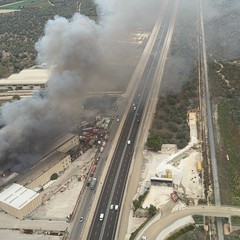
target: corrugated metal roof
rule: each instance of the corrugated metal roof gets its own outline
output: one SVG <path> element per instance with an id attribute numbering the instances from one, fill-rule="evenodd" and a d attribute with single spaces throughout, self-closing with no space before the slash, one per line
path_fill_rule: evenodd
<path id="1" fill-rule="evenodd" d="M 19 209 L 23 208 L 24 206 L 30 202 L 39 195 L 39 194 L 32 190 L 24 187 L 24 186 L 14 183 L 13 184 L 4 189 L 1 193 L 0 191 L 0 202 L 5 203 L 3 204 L 9 205 L 14 208 Z"/>

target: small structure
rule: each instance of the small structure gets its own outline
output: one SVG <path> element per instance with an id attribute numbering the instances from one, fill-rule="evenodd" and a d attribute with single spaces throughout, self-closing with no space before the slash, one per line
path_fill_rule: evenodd
<path id="1" fill-rule="evenodd" d="M 151 185 L 160 186 L 167 186 L 172 187 L 173 185 L 173 180 L 169 178 L 157 177 L 152 177 L 150 178 L 151 182 Z"/>
<path id="2" fill-rule="evenodd" d="M 231 231 L 230 233 L 230 225 L 226 223 L 224 225 L 224 234 L 226 235 L 230 235 Z"/>
<path id="3" fill-rule="evenodd" d="M 11 215 L 16 217 L 20 219 L 22 219 L 27 215 L 33 211 L 35 209 L 42 204 L 42 198 L 40 194 L 30 189 L 24 187 L 24 186 L 15 183 L 2 190 L 0 193 L 0 208 Z"/>
<path id="4" fill-rule="evenodd" d="M 197 171 L 200 172 L 202 171 L 202 161 L 198 161 L 197 164 Z"/>
<path id="5" fill-rule="evenodd" d="M 162 144 L 161 149 L 161 153 L 171 154 L 175 154 L 177 151 L 177 145 L 175 144 Z"/>
<path id="6" fill-rule="evenodd" d="M 166 169 L 166 178 L 172 179 L 172 171 L 170 169 Z"/>

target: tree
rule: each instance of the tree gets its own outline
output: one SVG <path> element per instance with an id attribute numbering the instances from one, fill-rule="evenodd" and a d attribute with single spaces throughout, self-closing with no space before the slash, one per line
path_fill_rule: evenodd
<path id="1" fill-rule="evenodd" d="M 133 202 L 134 210 L 135 211 L 139 208 L 141 208 L 141 204 L 139 200 L 135 199 Z"/>
<path id="2" fill-rule="evenodd" d="M 56 180 L 58 178 L 58 174 L 57 173 L 53 173 L 50 178 L 50 180 Z"/>
<path id="3" fill-rule="evenodd" d="M 147 140 L 147 145 L 149 148 L 154 150 L 155 151 L 159 151 L 161 149 L 162 143 L 162 138 L 157 133 L 154 133 L 150 134 Z"/>
<path id="4" fill-rule="evenodd" d="M 148 212 L 151 217 L 153 217 L 157 212 L 157 208 L 153 205 L 151 203 L 149 209 L 148 207 Z"/>

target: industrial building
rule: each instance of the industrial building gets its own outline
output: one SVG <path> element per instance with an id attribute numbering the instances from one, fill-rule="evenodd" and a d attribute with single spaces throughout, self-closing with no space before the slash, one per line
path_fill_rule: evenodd
<path id="1" fill-rule="evenodd" d="M 0 194 L 0 208 L 7 213 L 20 219 L 22 219 L 29 214 L 35 209 L 42 204 L 42 196 L 38 193 L 21 185 L 14 183 L 1 191 Z"/>
<path id="2" fill-rule="evenodd" d="M 55 146 L 57 146 L 57 151 L 64 153 L 66 153 L 70 150 L 76 146 L 78 146 L 80 142 L 79 141 L 79 136 L 78 136 L 70 133 L 68 134 L 67 134 L 59 138 L 55 141 Z"/>
<path id="3" fill-rule="evenodd" d="M 70 150 L 76 146 L 77 146 L 80 144 L 79 140 L 79 136 L 74 134 L 69 133 L 55 139 L 49 147 L 46 152 L 43 156 L 45 156 L 55 151 L 62 152 L 62 153 L 66 153 Z"/>
<path id="4" fill-rule="evenodd" d="M 11 90 L 17 90 L 21 89 L 25 90 L 34 89 L 42 89 L 46 87 L 48 79 L 50 75 L 50 71 L 47 69 L 41 66 L 34 66 L 34 67 L 27 69 L 25 69 L 20 72 L 16 74 L 12 74 L 12 75 L 5 79 L 0 79 L 0 89 Z"/>
<path id="5" fill-rule="evenodd" d="M 18 178 L 17 183 L 22 185 L 28 188 L 35 190 L 42 188 L 46 183 L 50 181 L 51 176 L 55 173 L 59 173 L 63 171 L 70 166 L 71 162 L 71 156 L 57 151 L 54 151 L 43 158 L 32 168 L 23 176 L 19 179 Z"/>

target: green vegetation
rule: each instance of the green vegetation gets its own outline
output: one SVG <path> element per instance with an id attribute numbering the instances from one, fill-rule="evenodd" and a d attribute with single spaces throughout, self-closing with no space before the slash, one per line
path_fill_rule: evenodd
<path id="1" fill-rule="evenodd" d="M 77 2 L 82 2 L 81 7 L 81 13 L 89 16 L 89 15 L 93 16 L 93 11 L 96 7 L 92 1 L 83 0 L 83 1 L 72 0 L 50 1 L 54 2 L 54 6 L 50 5 L 49 4 L 48 0 L 26 0 L 25 2 L 32 3 L 27 5 L 20 11 L 18 11 L 6 14 L 0 14 L 0 78 L 5 78 L 9 76 L 13 73 L 17 73 L 23 69 L 28 68 L 36 64 L 35 60 L 36 56 L 35 44 L 44 32 L 44 27 L 47 21 L 57 15 L 69 18 L 76 12 L 76 8 Z M 19 2 L 13 4 L 23 4 Z"/>
<path id="2" fill-rule="evenodd" d="M 146 221 L 142 224 L 141 225 L 138 229 L 133 232 L 130 237 L 129 240 L 134 240 L 137 235 L 146 224 L 150 221 L 152 217 L 150 217 L 146 219 Z"/>
<path id="3" fill-rule="evenodd" d="M 150 150 L 158 151 L 160 150 L 162 145 L 162 141 L 161 136 L 156 133 L 152 132 L 154 133 L 150 133 L 150 135 L 148 137 L 147 141 L 147 145 Z"/>
<path id="4" fill-rule="evenodd" d="M 148 217 L 146 221 L 135 231 L 131 234 L 130 240 L 132 240 L 136 237 L 139 232 L 147 223 L 157 212 L 158 211 L 156 207 L 154 205 L 150 204 L 149 208 L 147 208 L 148 212 Z M 142 208 L 142 205 L 146 197 L 149 192 L 150 191 L 146 191 L 146 192 L 138 197 L 139 198 L 133 201 L 134 209 L 134 213 L 137 209 Z"/>
<path id="5" fill-rule="evenodd" d="M 50 178 L 50 180 L 56 180 L 58 178 L 58 174 L 57 173 L 53 173 Z"/>
<path id="6" fill-rule="evenodd" d="M 194 215 L 192 216 L 196 224 L 203 224 L 204 222 L 204 217 L 201 215 Z"/>
<path id="7" fill-rule="evenodd" d="M 240 72 L 240 65 L 236 62 L 221 62 L 222 66 L 216 61 L 209 61 L 209 74 L 211 82 L 211 88 L 215 90 L 212 91 L 213 101 L 217 106 L 218 114 L 218 118 L 216 122 L 218 126 L 220 138 L 218 142 L 217 149 L 218 170 L 221 177 L 219 180 L 222 187 L 220 192 L 221 196 L 221 201 L 225 204 L 240 205 L 240 165 L 239 166 L 240 152 L 239 146 L 240 138 L 240 98 L 239 100 L 240 84 L 239 80 Z"/>
<path id="8" fill-rule="evenodd" d="M 179 93 L 170 93 L 166 96 L 160 96 L 159 98 L 153 123 L 147 143 L 150 148 L 156 151 L 160 150 L 160 148 L 163 143 L 168 144 L 177 144 L 178 148 L 182 148 L 186 146 L 190 139 L 189 127 L 187 122 L 187 118 L 188 110 L 198 108 L 198 82 L 196 78 L 193 73 L 192 79 L 193 80 L 185 84 L 182 89 Z"/>
<path id="9" fill-rule="evenodd" d="M 22 0 L 14 3 L 8 4 L 5 6 L 1 6 L 0 9 L 21 9 L 28 5 L 30 5 L 38 1 L 39 0 Z M 45 4 L 47 1 L 48 0 L 44 0 Z M 49 2 L 48 5 L 50 6 Z"/>
<path id="10" fill-rule="evenodd" d="M 240 226 L 240 217 L 238 216 L 233 216 L 232 215 L 231 220 L 232 225 L 236 226 L 236 225 Z"/>
<path id="11" fill-rule="evenodd" d="M 188 232 L 193 230 L 195 227 L 194 225 L 190 225 L 188 226 L 184 228 L 183 228 L 177 232 L 172 235 L 171 237 L 167 238 L 167 240 L 176 240 L 178 237 L 183 235 Z"/>
<path id="12" fill-rule="evenodd" d="M 157 213 L 157 209 L 154 205 L 150 204 L 150 207 L 148 209 L 148 213 L 150 217 L 152 217 Z"/>
<path id="13" fill-rule="evenodd" d="M 146 197 L 149 192 L 150 191 L 146 191 L 146 192 L 138 197 L 138 199 L 136 199 L 133 201 L 134 209 L 134 213 L 138 208 L 142 208 L 142 205 Z"/>

